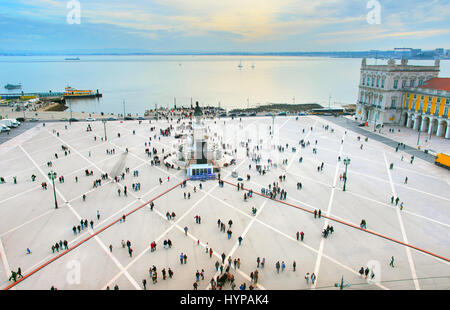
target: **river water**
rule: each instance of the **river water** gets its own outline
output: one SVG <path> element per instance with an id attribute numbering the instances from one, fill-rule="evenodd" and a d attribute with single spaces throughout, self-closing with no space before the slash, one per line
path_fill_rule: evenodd
<path id="1" fill-rule="evenodd" d="M 241 107 L 252 107 L 269 103 L 316 103 L 326 106 L 339 106 L 343 104 L 355 104 L 357 96 L 361 59 L 352 59 L 317 57 L 233 56 L 150 56 L 80 56 L 80 61 L 66 61 L 64 56 L 0 56 L 0 93 L 9 93 L 3 87 L 8 83 L 22 83 L 23 92 L 44 92 L 48 91 L 61 92 L 69 85 L 78 89 L 86 89 L 99 90 L 104 96 L 99 99 L 69 100 L 72 111 L 116 113 L 129 113 L 142 115 L 146 109 L 158 107 L 173 107 L 175 102 L 177 106 L 190 106 L 191 102 L 199 101 L 200 105 L 220 106 L 226 109 Z M 441 61 L 440 77 L 450 77 L 450 61 Z M 433 65 L 434 61 L 409 61 L 409 64 Z M 385 64 L 388 60 L 370 59 L 367 64 Z M 241 62 L 242 68 L 237 67 Z"/>

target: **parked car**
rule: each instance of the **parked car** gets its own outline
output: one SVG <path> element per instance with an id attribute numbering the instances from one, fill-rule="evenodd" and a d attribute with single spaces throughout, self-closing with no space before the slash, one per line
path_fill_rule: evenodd
<path id="1" fill-rule="evenodd" d="M 4 124 L 0 123 L 0 132 L 5 132 L 10 131 L 10 128 Z"/>
<path id="2" fill-rule="evenodd" d="M 86 118 L 86 121 L 90 122 L 91 121 L 95 121 L 96 119 L 91 117 L 87 117 L 89 118 Z"/>
<path id="3" fill-rule="evenodd" d="M 225 117 L 228 115 L 226 113 L 222 113 L 218 116 L 221 117 Z"/>
<path id="4" fill-rule="evenodd" d="M 33 122 L 38 122 L 38 119 L 36 118 L 32 118 L 28 121 Z"/>
<path id="5" fill-rule="evenodd" d="M 127 116 L 123 119 L 126 120 L 134 120 L 133 117 L 129 116 Z"/>
<path id="6" fill-rule="evenodd" d="M 1 121 L 0 119 L 0 123 L 1 123 L 9 127 L 11 127 L 15 128 L 19 126 L 21 124 L 14 119 L 2 119 Z"/>
<path id="7" fill-rule="evenodd" d="M 140 116 L 140 117 L 135 118 L 138 120 L 145 120 L 145 118 Z"/>
<path id="8" fill-rule="evenodd" d="M 75 118 L 70 118 L 69 121 L 72 122 L 78 122 L 79 120 Z"/>
<path id="9" fill-rule="evenodd" d="M 256 112 L 253 111 L 249 113 L 249 116 L 256 116 Z"/>
<path id="10" fill-rule="evenodd" d="M 273 116 L 273 114 L 269 112 L 264 115 L 266 116 Z"/>
<path id="11" fill-rule="evenodd" d="M 114 117 L 110 117 L 106 120 L 110 121 L 114 121 L 118 119 Z"/>

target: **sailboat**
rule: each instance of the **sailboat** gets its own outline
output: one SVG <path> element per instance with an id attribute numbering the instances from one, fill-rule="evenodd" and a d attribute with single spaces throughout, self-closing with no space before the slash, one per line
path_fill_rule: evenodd
<path id="1" fill-rule="evenodd" d="M 242 63 L 241 60 L 238 66 L 239 70 L 240 69 L 244 66 L 242 66 Z"/>

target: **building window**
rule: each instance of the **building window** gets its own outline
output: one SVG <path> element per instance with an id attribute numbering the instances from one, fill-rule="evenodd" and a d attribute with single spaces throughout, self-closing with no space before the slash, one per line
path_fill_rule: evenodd
<path id="1" fill-rule="evenodd" d="M 448 117 L 449 106 L 447 106 L 444 108 L 444 112 L 443 117 Z"/>
<path id="2" fill-rule="evenodd" d="M 394 89 L 397 89 L 398 87 L 398 80 L 394 80 Z"/>
<path id="3" fill-rule="evenodd" d="M 410 87 L 414 87 L 415 81 L 416 80 L 411 80 L 410 83 Z"/>
<path id="4" fill-rule="evenodd" d="M 396 106 L 396 99 L 392 99 L 391 106 L 391 108 L 395 108 Z"/>
<path id="5" fill-rule="evenodd" d="M 406 80 L 402 80 L 402 88 L 405 88 L 406 87 L 406 83 L 407 81 Z"/>
<path id="6" fill-rule="evenodd" d="M 376 85 L 376 87 L 379 87 L 379 78 L 377 78 Z"/>
<path id="7" fill-rule="evenodd" d="M 422 86 L 423 84 L 423 80 L 419 80 L 419 86 Z"/>
<path id="8" fill-rule="evenodd" d="M 373 77 L 372 76 L 372 81 L 371 86 L 374 87 L 374 82 L 375 78 Z"/>
<path id="9" fill-rule="evenodd" d="M 384 88 L 385 80 L 383 77 L 382 81 L 381 88 Z"/>
<path id="10" fill-rule="evenodd" d="M 363 77 L 362 85 L 365 85 L 365 79 L 367 78 Z"/>

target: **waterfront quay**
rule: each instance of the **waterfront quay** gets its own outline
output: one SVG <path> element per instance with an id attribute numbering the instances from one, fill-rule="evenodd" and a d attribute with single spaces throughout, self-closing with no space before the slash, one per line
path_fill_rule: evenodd
<path id="1" fill-rule="evenodd" d="M 94 122 L 42 122 L 0 145 L 0 175 L 5 181 L 0 187 L 0 287 L 19 290 L 35 289 L 97 290 L 118 287 L 122 289 L 144 289 L 142 280 L 146 278 L 146 288 L 154 290 L 191 290 L 195 281 L 199 290 L 211 289 L 210 280 L 222 274 L 214 264 L 222 265 L 222 257 L 241 260 L 237 269 L 232 262 L 230 270 L 238 289 L 241 284 L 252 285 L 251 276 L 258 269 L 258 280 L 254 287 L 261 290 L 285 289 L 292 290 L 334 290 L 343 277 L 348 290 L 425 290 L 450 288 L 450 209 L 450 172 L 420 158 L 411 159 L 411 154 L 371 138 L 319 116 L 253 117 L 203 119 L 204 125 L 219 137 L 236 158 L 235 164 L 222 168 L 220 174 L 224 184 L 220 187 L 218 181 L 186 181 L 185 171 L 152 164 L 146 149 L 155 149 L 161 158 L 176 150 L 175 128 L 169 135 L 161 135 L 160 131 L 189 121 L 173 119 Z M 276 182 L 287 194 L 286 199 L 270 199 L 261 190 Z M 61 240 L 67 240 L 67 249 L 52 252 L 52 246 Z M 230 238 L 218 228 L 218 218 L 233 232 Z M 153 265 L 158 269 L 158 280 L 154 285 L 148 271 Z M 76 233 L 71 229 L 83 220 L 88 220 L 88 227 Z M 20 267 L 23 277 L 9 282 L 11 273 Z M 173 278 L 162 279 L 161 270 L 173 270 Z M 122 246 L 122 240 L 131 242 L 132 254 Z M 370 269 L 367 279 L 359 274 L 361 267 Z M 203 270 L 205 279 L 196 280 L 195 272 Z M 307 273 L 317 276 L 314 282 L 304 280 Z M 334 231 L 325 238 L 323 232 L 329 225 Z M 257 163 L 266 168 L 264 175 L 256 170 Z M 180 263 L 180 253 L 187 254 L 187 263 Z M 165 248 L 162 243 L 170 238 L 173 246 Z M 53 189 L 49 172 L 56 172 Z M 297 232 L 304 232 L 304 241 L 297 240 Z M 287 266 L 277 273 L 276 262 Z M 254 192 L 251 198 L 243 199 L 250 189 Z M 257 263 L 257 257 L 266 261 L 263 267 Z M 155 251 L 150 250 L 152 241 L 158 243 Z M 236 183 L 243 183 L 244 190 L 237 190 Z M 316 218 L 313 212 L 319 210 L 322 216 Z M 228 281 L 222 289 L 232 289 Z M 167 212 L 177 214 L 168 220 Z M 194 219 L 201 215 L 201 225 Z M 190 199 L 184 198 L 184 193 L 190 193 Z M 390 200 L 399 197 L 397 205 Z M 96 180 L 101 180 L 101 185 L 94 186 Z M 367 228 L 359 226 L 363 219 Z M 230 219 L 233 223 L 230 229 L 227 224 Z M 137 182 L 140 190 L 133 190 Z M 41 188 L 44 181 L 48 190 Z M 260 156 L 259 164 L 253 160 Z"/>

